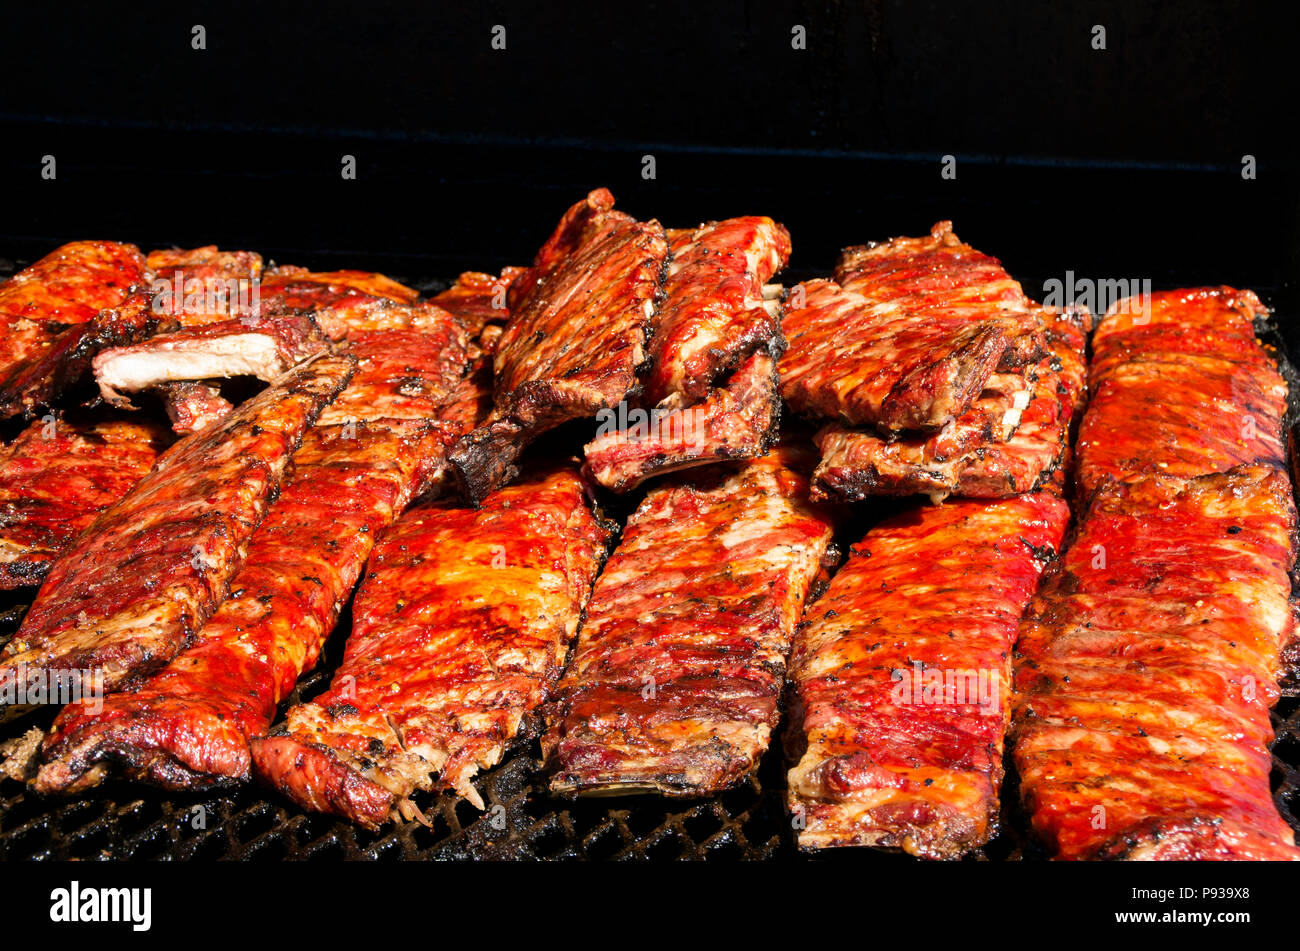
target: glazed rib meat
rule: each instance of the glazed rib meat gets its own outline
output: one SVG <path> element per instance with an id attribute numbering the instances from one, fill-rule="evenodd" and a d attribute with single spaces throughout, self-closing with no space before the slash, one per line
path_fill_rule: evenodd
<path id="1" fill-rule="evenodd" d="M 619 424 L 613 432 L 603 423 L 600 435 L 585 448 L 588 469 L 597 482 L 616 491 L 630 490 L 652 475 L 717 461 L 761 456 L 774 437 L 780 412 L 774 365 L 785 345 L 780 326 L 780 302 L 764 295 L 764 285 L 789 260 L 790 242 L 787 229 L 766 217 L 744 217 L 668 232 L 671 259 L 650 345 L 651 368 L 645 376 L 642 414 L 651 417 L 645 426 Z"/>
<path id="2" fill-rule="evenodd" d="M 951 232 L 950 222 L 939 222 L 928 238 L 903 238 L 845 251 L 836 270 L 837 281 L 815 280 L 796 286 L 788 296 L 783 327 L 789 344 L 780 366 L 783 398 L 794 411 L 855 426 L 872 424 L 886 431 L 936 430 L 967 411 L 999 365 L 1008 370 L 1036 355 L 1038 329 L 1032 306 L 997 262 L 964 244 Z"/>
<path id="3" fill-rule="evenodd" d="M 515 267 L 505 267 L 499 276 L 478 272 L 463 272 L 452 287 L 430 298 L 432 303 L 445 309 L 458 319 L 472 336 L 477 336 L 487 324 L 505 323 L 509 315 L 507 303 L 509 289 L 514 279 L 526 269 Z"/>
<path id="4" fill-rule="evenodd" d="M 261 778 L 306 809 L 330 813 L 374 829 L 397 811 L 408 817 L 418 814 L 409 796 L 436 784 L 484 807 L 471 782 L 477 770 L 491 767 L 528 728 L 562 666 L 605 551 L 609 530 L 591 514 L 578 473 L 562 468 L 494 492 L 479 509 L 428 503 L 410 509 L 375 548 L 353 607 L 354 624 L 342 665 L 325 695 L 289 710 L 287 733 L 253 740 L 254 765 Z"/>
<path id="5" fill-rule="evenodd" d="M 33 413 L 37 407 L 45 405 L 81 374 L 97 349 L 138 339 L 151 330 L 155 320 L 150 308 L 149 274 L 143 254 L 133 245 L 99 241 L 84 241 L 67 244 L 0 284 L 0 418 Z"/>
<path id="6" fill-rule="evenodd" d="M 1252 321 L 1267 312 L 1253 293 L 1220 286 L 1159 293 L 1147 298 L 1124 300 L 1111 307 L 1093 337 L 1094 359 L 1090 373 L 1091 408 L 1081 424 L 1077 446 L 1079 487 L 1087 495 L 1108 478 L 1125 480 L 1155 474 L 1191 476 L 1225 471 L 1239 464 L 1286 464 L 1281 421 L 1286 409 L 1286 384 L 1255 335 Z"/>
<path id="7" fill-rule="evenodd" d="M 222 252 L 215 245 L 192 249 L 164 249 L 150 252 L 146 261 L 154 277 L 153 311 L 157 315 L 172 318 L 183 326 L 196 326 L 215 321 L 224 321 L 257 314 L 258 286 L 264 268 L 260 254 L 244 251 Z"/>
<path id="8" fill-rule="evenodd" d="M 814 477 L 813 497 L 857 501 L 872 495 L 905 495 L 924 492 L 937 502 L 950 495 L 998 498 L 1034 490 L 1056 478 L 1061 471 L 1072 423 L 1076 420 L 1084 387 L 1087 313 L 1064 313 L 1044 308 L 1041 313 L 1048 356 L 1035 365 L 992 375 L 971 409 L 936 433 L 886 436 L 867 428 L 852 429 L 833 422 L 815 436 L 823 457 Z"/>
<path id="9" fill-rule="evenodd" d="M 625 427 L 612 411 L 596 437 L 584 449 L 586 467 L 596 481 L 607 488 L 620 492 L 630 490 L 654 475 L 723 460 L 755 458 L 762 455 L 777 436 L 780 408 L 775 359 L 764 349 L 746 358 L 724 385 L 711 391 L 703 400 L 681 409 L 642 411 L 637 421 Z"/>
<path id="10" fill-rule="evenodd" d="M 1278 699 L 1279 650 L 1291 631 L 1288 571 L 1294 557 L 1295 512 L 1286 474 L 1270 466 L 1242 466 L 1224 473 L 1188 478 L 1154 476 L 1129 483 L 1107 482 L 1098 488 L 1076 539 L 1027 612 L 1017 649 L 1015 759 L 1032 827 L 1058 859 L 1297 859 L 1292 830 L 1277 812 L 1270 791 L 1270 706 Z"/>
<path id="11" fill-rule="evenodd" d="M 94 419 L 51 414 L 33 423 L 9 446 L 0 451 L 0 589 L 39 584 L 45 577 L 52 560 L 105 508 L 118 500 L 145 475 L 168 442 L 165 430 L 150 422 L 135 422 L 116 417 Z"/>
<path id="12" fill-rule="evenodd" d="M 552 772 L 551 791 L 567 794 L 656 791 L 672 796 L 706 795 L 731 787 L 755 769 L 779 717 L 786 659 L 802 605 L 820 571 L 833 533 L 828 512 L 808 500 L 804 462 L 788 449 L 780 449 L 742 466 L 692 472 L 694 483 L 654 488 L 630 519 L 620 543 L 597 583 L 572 662 L 556 690 L 542 747 Z"/>
<path id="13" fill-rule="evenodd" d="M 251 539 L 242 567 L 230 583 L 230 595 L 200 630 L 193 645 L 137 689 L 109 696 L 98 713 L 73 704 L 60 715 L 44 748 L 35 787 L 44 792 L 74 792 L 96 784 L 114 764 L 128 775 L 170 788 L 193 788 L 249 779 L 248 738 L 267 731 L 278 705 L 315 661 L 376 540 L 426 484 L 452 439 L 471 428 L 454 407 L 468 352 L 465 331 L 447 314 L 442 329 L 421 341 L 404 329 L 356 334 L 348 346 L 358 365 L 350 383 L 302 440 L 274 506 Z"/>
<path id="14" fill-rule="evenodd" d="M 347 383 L 356 362 L 350 357 L 325 357 L 304 365 L 238 408 L 224 423 L 186 437 L 166 451 L 147 476 L 104 512 L 51 566 L 46 581 L 21 626 L 0 655 L 0 676 L 13 676 L 25 670 L 102 670 L 105 690 L 110 692 L 166 663 L 182 649 L 225 596 L 228 582 L 240 565 L 247 541 L 263 518 L 289 458 L 324 405 Z"/>
<path id="15" fill-rule="evenodd" d="M 162 384 L 158 387 L 174 432 L 188 434 L 222 421 L 234 410 L 234 405 L 223 397 L 219 387 L 211 384 L 191 381 L 180 381 Z"/>
<path id="16" fill-rule="evenodd" d="M 533 437 L 568 420 L 595 416 L 601 409 L 613 408 L 634 391 L 653 319 L 668 249 L 663 229 L 657 222 L 641 223 L 613 208 L 613 196 L 600 188 L 571 208 L 538 254 L 533 267 L 516 277 L 509 290 L 510 318 L 496 346 L 494 360 L 495 407 L 491 420 L 461 441 L 450 458 L 467 497 L 476 502 L 515 476 L 517 455 Z"/>
<path id="17" fill-rule="evenodd" d="M 305 359 L 325 352 L 329 343 L 310 314 L 268 318 L 248 316 L 160 334 L 140 343 L 104 350 L 95 357 L 92 365 L 102 396 L 108 403 L 130 405 L 125 394 L 135 393 L 172 382 L 221 379 L 239 376 L 253 376 L 270 383 Z"/>
<path id="18" fill-rule="evenodd" d="M 1068 505 L 1053 493 L 1040 492 L 997 501 L 963 500 L 909 509 L 870 529 L 820 599 L 807 607 L 789 665 L 795 694 L 790 731 L 790 749 L 797 762 L 788 774 L 788 796 L 802 849 L 862 846 L 897 849 L 926 858 L 953 858 L 986 842 L 996 832 L 1003 745 L 1010 707 L 1011 657 L 1018 621 L 1046 565 L 1061 545 L 1069 517 Z"/>

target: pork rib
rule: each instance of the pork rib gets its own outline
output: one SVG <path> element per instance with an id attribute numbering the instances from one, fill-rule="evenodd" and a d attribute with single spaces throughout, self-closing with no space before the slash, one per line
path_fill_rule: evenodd
<path id="1" fill-rule="evenodd" d="M 1237 465 L 1259 463 L 1284 465 L 1286 457 L 1281 421 L 1286 409 L 1286 384 L 1254 333 L 1253 320 L 1268 313 L 1253 293 L 1221 286 L 1165 292 L 1113 304 L 1093 336 L 1094 359 L 1090 372 L 1090 409 L 1080 426 L 1077 448 L 1079 489 L 1087 496 L 1106 479 L 1132 479 L 1154 474 L 1192 476 L 1225 471 Z"/>
<path id="2" fill-rule="evenodd" d="M 120 499 L 136 483 L 147 474 L 168 441 L 165 430 L 153 423 L 132 421 L 116 417 L 93 419 L 52 413 L 34 422 L 0 453 L 0 589 L 39 584 L 45 577 L 54 558 L 105 508 Z"/>
<path id="3" fill-rule="evenodd" d="M 0 677 L 16 677 L 24 670 L 102 670 L 104 690 L 111 691 L 171 660 L 190 640 L 226 594 L 227 582 L 239 567 L 247 540 L 261 521 L 288 460 L 321 409 L 347 383 L 356 362 L 350 357 L 325 357 L 301 367 L 238 408 L 223 424 L 186 437 L 165 452 L 148 475 L 99 517 L 51 566 L 46 581 L 19 629 L 0 655 Z"/>
<path id="4" fill-rule="evenodd" d="M 459 275 L 455 285 L 430 298 L 430 302 L 445 309 L 458 319 L 472 336 L 477 336 L 487 324 L 504 323 L 508 318 L 508 291 L 514 279 L 526 269 L 515 267 L 505 267 L 499 276 L 478 272 L 465 272 Z"/>
<path id="5" fill-rule="evenodd" d="M 1019 619 L 1045 566 L 1061 544 L 1069 517 L 1068 504 L 1052 493 L 1042 492 L 996 501 L 961 500 L 910 509 L 872 528 L 833 578 L 825 594 L 806 609 L 789 665 L 795 694 L 789 737 L 796 764 L 788 775 L 788 801 L 797 820 L 799 847 L 876 846 L 930 858 L 953 858 L 988 841 L 996 831 L 1004 736 L 1010 711 L 1011 653 Z"/>
<path id="6" fill-rule="evenodd" d="M 610 532 L 589 510 L 581 480 L 572 469 L 560 469 L 493 493 L 478 510 L 429 503 L 410 509 L 376 547 L 354 605 L 354 625 L 342 665 L 325 695 L 289 711 L 287 733 L 253 740 L 254 765 L 260 777 L 304 808 L 338 815 L 371 829 L 388 820 L 394 809 L 409 817 L 417 814 L 408 797 L 437 783 L 483 808 L 471 781 L 476 771 L 493 766 L 527 727 L 560 671 L 604 553 Z"/>
<path id="7" fill-rule="evenodd" d="M 615 407 L 637 388 L 637 373 L 646 358 L 645 348 L 668 251 L 664 230 L 657 222 L 640 223 L 613 208 L 613 196 L 600 188 L 569 209 L 529 270 L 514 279 L 509 292 L 510 318 L 496 346 L 494 360 L 495 408 L 490 420 L 460 442 L 450 458 L 467 497 L 476 502 L 515 476 L 515 461 L 525 445 L 537 435 L 568 420 L 595 416 L 599 410 Z"/>
<path id="8" fill-rule="evenodd" d="M 150 274 L 144 257 L 134 245 L 97 241 L 68 243 L 0 284 L 0 418 L 33 413 L 37 407 L 45 405 L 80 375 L 99 348 L 136 340 L 151 330 L 155 320 L 151 310 Z"/>
<path id="9" fill-rule="evenodd" d="M 246 251 L 222 252 L 215 245 L 191 249 L 163 249 L 149 252 L 147 266 L 154 275 L 153 311 L 156 315 L 171 318 L 183 326 L 197 326 L 211 322 L 227 321 L 243 316 L 253 316 L 257 313 L 258 287 L 263 269 L 261 255 Z"/>
<path id="10" fill-rule="evenodd" d="M 1041 309 L 1046 357 L 1035 365 L 991 375 L 980 396 L 968 411 L 936 433 L 883 436 L 871 429 L 851 429 L 835 422 L 828 425 L 815 437 L 823 456 L 814 478 L 813 497 L 857 501 L 872 495 L 906 495 L 925 492 L 936 502 L 950 495 L 998 498 L 1035 490 L 1061 473 L 1072 423 L 1077 419 L 1084 385 L 1087 314 Z"/>
<path id="11" fill-rule="evenodd" d="M 103 398 L 114 405 L 129 405 L 128 395 L 172 382 L 221 379 L 239 376 L 253 376 L 270 383 L 304 360 L 325 352 L 329 343 L 310 314 L 271 318 L 247 316 L 232 320 L 213 322 L 175 332 L 155 335 L 144 342 L 102 350 L 91 363 Z"/>
<path id="12" fill-rule="evenodd" d="M 1279 815 L 1270 795 L 1270 707 L 1276 700 L 1280 648 L 1291 630 L 1288 571 L 1294 556 L 1295 511 L 1286 473 L 1268 466 L 1243 466 L 1224 473 L 1188 478 L 1154 476 L 1129 483 L 1106 482 L 1098 488 L 1073 544 L 1030 608 L 1021 626 L 1016 665 L 1015 759 L 1032 827 L 1058 859 L 1297 859 L 1292 831 Z"/>
<path id="13" fill-rule="evenodd" d="M 996 368 L 1023 364 L 1037 353 L 1037 346 L 1025 347 L 1016 341 L 1036 339 L 1039 332 L 1027 298 L 995 260 L 979 253 L 952 234 L 950 222 L 939 222 L 927 238 L 904 238 L 845 250 L 836 269 L 837 282 L 817 280 L 795 286 L 788 297 L 783 326 L 789 345 L 780 365 L 783 397 L 793 410 L 855 426 L 871 424 L 888 431 L 935 430 L 966 412 Z"/>
<path id="14" fill-rule="evenodd" d="M 199 631 L 194 645 L 138 688 L 108 697 L 97 712 L 72 704 L 59 716 L 43 749 L 44 763 L 36 777 L 35 788 L 47 792 L 75 792 L 96 784 L 114 765 L 130 776 L 170 788 L 199 788 L 249 779 L 248 737 L 263 733 L 301 674 L 313 665 L 377 538 L 425 486 L 452 439 L 472 427 L 455 404 L 468 354 L 466 333 L 448 314 L 440 331 L 417 340 L 418 331 L 392 330 L 355 334 L 347 345 L 358 366 L 348 386 L 305 436 L 273 507 L 250 541 L 242 567 L 230 583 L 230 596 Z"/>
<path id="15" fill-rule="evenodd" d="M 595 589 L 571 665 L 558 686 L 541 746 L 552 773 L 551 790 L 563 794 L 657 791 L 672 796 L 704 795 L 729 788 L 755 769 L 778 719 L 786 659 L 803 602 L 819 572 L 833 533 L 827 511 L 807 501 L 803 461 L 786 448 L 742 465 L 692 472 L 693 483 L 653 489 L 634 514 Z"/>
<path id="16" fill-rule="evenodd" d="M 162 384 L 158 388 L 174 431 L 181 434 L 188 434 L 225 420 L 234 409 L 234 405 L 223 397 L 219 387 L 211 384 L 191 381 L 180 381 Z"/>
<path id="17" fill-rule="evenodd" d="M 650 345 L 651 367 L 645 377 L 641 414 L 650 416 L 650 426 L 619 426 L 611 433 L 606 420 L 599 435 L 585 449 L 588 470 L 597 482 L 615 491 L 627 491 L 652 476 L 687 467 L 763 455 L 774 437 L 780 409 L 774 363 L 784 348 L 779 301 L 763 292 L 767 281 L 785 264 L 791 251 L 787 229 L 765 217 L 743 217 L 667 232 L 672 255 Z"/>

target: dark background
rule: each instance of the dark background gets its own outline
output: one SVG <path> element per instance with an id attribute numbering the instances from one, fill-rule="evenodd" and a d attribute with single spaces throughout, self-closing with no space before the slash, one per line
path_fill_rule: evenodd
<path id="1" fill-rule="evenodd" d="M 824 273 L 841 245 L 926 230 L 935 219 L 952 218 L 961 237 L 1000 257 L 1037 297 L 1046 277 L 1149 278 L 1157 285 L 1225 283 L 1254 287 L 1287 318 L 1300 312 L 1300 176 L 1295 145 L 1299 5 L 1214 2 L 1087 4 L 865 0 L 855 3 L 334 3 L 268 4 L 232 1 L 188 7 L 92 3 L 6 5 L 0 32 L 0 178 L 5 184 L 0 256 L 25 261 L 71 238 L 108 237 L 151 246 L 215 242 L 302 264 L 383 267 L 398 275 L 433 277 L 527 261 L 563 209 L 593 186 L 608 185 L 626 210 L 677 225 L 740 213 L 767 213 L 789 224 L 794 237 L 794 275 Z M 339 175 L 344 153 L 357 156 L 357 181 Z M 943 154 L 957 157 L 957 180 L 940 178 Z M 41 180 L 41 159 L 56 156 L 58 179 Z M 790 48 L 795 23 L 807 28 L 807 50 Z M 192 25 L 206 27 L 206 50 L 191 49 Z M 1257 180 L 1240 176 L 1245 153 L 1258 160 Z M 506 26 L 506 50 L 490 48 L 495 24 Z M 644 154 L 655 155 L 657 178 L 641 179 Z M 1106 27 L 1106 50 L 1091 48 L 1094 24 Z"/>

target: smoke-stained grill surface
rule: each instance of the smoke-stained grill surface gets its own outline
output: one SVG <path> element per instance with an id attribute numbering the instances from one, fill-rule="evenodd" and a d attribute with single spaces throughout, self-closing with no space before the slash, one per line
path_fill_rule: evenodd
<path id="1" fill-rule="evenodd" d="M 788 776 L 789 806 L 799 820 L 798 843 L 806 849 L 865 845 L 896 849 L 927 858 L 952 858 L 986 843 L 997 829 L 1003 743 L 1010 708 L 1011 652 L 1019 619 L 1044 568 L 1061 545 L 1069 518 L 1069 506 L 1053 493 L 1041 492 L 991 502 L 966 500 L 914 507 L 871 528 L 836 574 L 825 594 L 807 608 L 790 661 L 795 697 L 788 739 L 797 761 Z"/>

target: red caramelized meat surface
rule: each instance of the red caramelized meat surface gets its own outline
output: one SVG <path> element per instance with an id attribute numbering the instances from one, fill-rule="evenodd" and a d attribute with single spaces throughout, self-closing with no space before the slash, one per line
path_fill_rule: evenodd
<path id="1" fill-rule="evenodd" d="M 52 414 L 34 422 L 10 445 L 0 450 L 0 589 L 39 584 L 45 577 L 54 558 L 108 506 L 116 502 L 147 473 L 169 441 L 165 430 L 153 422 L 128 420 L 116 415 L 100 419 Z"/>
<path id="2" fill-rule="evenodd" d="M 429 298 L 432 303 L 445 309 L 458 319 L 472 336 L 477 336 L 487 324 L 505 323 L 509 316 L 508 292 L 513 280 L 527 269 L 516 267 L 505 267 L 499 276 L 478 272 L 463 272 L 449 289 Z"/>
<path id="3" fill-rule="evenodd" d="M 1299 857 L 1292 831 L 1278 813 L 1270 792 L 1270 707 L 1278 697 L 1279 650 L 1291 632 L 1290 579 L 1296 518 L 1286 474 L 1269 466 L 1248 466 L 1194 478 L 1152 477 L 1128 484 L 1109 482 L 1098 490 L 1075 541 L 1026 614 L 1017 648 L 1015 758 L 1031 826 L 1058 859 L 1294 859 Z"/>
<path id="4" fill-rule="evenodd" d="M 154 277 L 154 296 L 152 306 L 155 314 L 173 318 L 185 327 L 255 315 L 257 287 L 263 270 L 262 256 L 248 251 L 220 251 L 215 245 L 191 249 L 164 249 L 150 252 L 146 261 Z"/>
<path id="5" fill-rule="evenodd" d="M 31 412 L 48 402 L 81 373 L 93 353 L 104 346 L 127 342 L 145 334 L 151 327 L 149 274 L 143 254 L 133 245 L 101 241 L 82 241 L 68 243 L 0 284 L 0 418 Z"/>
<path id="6" fill-rule="evenodd" d="M 305 436 L 269 514 L 250 540 L 242 566 L 230 583 L 230 595 L 198 633 L 195 644 L 135 690 L 110 696 L 99 713 L 71 705 L 58 719 L 46 744 L 36 786 L 46 792 L 73 792 L 97 783 L 113 764 L 131 776 L 171 788 L 193 788 L 250 778 L 249 738 L 268 729 L 276 708 L 313 664 L 376 541 L 438 469 L 450 441 L 471 426 L 458 403 L 468 353 L 464 330 L 449 317 L 428 333 L 412 330 L 381 330 L 354 334 L 347 346 L 358 365 L 348 385 Z"/>
<path id="7" fill-rule="evenodd" d="M 52 564 L 44 584 L 19 629 L 0 654 L 0 676 L 11 676 L 21 670 L 96 670 L 102 673 L 104 690 L 116 690 L 132 678 L 163 665 L 182 649 L 225 596 L 228 581 L 239 567 L 245 543 L 262 520 L 290 456 L 321 409 L 348 381 L 355 363 L 350 357 L 326 357 L 305 365 L 239 407 L 225 422 L 182 439 L 163 454 L 150 473 L 107 510 Z"/>
<path id="8" fill-rule="evenodd" d="M 789 344 L 780 365 L 783 397 L 794 411 L 854 425 L 872 424 L 888 431 L 938 429 L 970 408 L 999 364 L 1022 362 L 1018 340 L 1038 334 L 1030 303 L 996 260 L 981 254 L 955 237 L 948 222 L 939 222 L 927 238 L 901 238 L 845 251 L 836 270 L 837 281 L 815 280 L 796 286 L 787 297 L 783 328 Z"/>
<path id="9" fill-rule="evenodd" d="M 638 370 L 646 359 L 646 345 L 668 251 L 664 230 L 657 222 L 641 223 L 613 208 L 613 196 L 599 188 L 567 211 L 554 233 L 538 253 L 533 267 L 516 277 L 509 290 L 510 318 L 494 350 L 495 409 L 489 422 L 462 440 L 451 456 L 459 480 L 469 499 L 478 502 L 490 491 L 514 478 L 516 457 L 531 438 L 568 420 L 593 417 L 602 409 L 615 407 L 636 387 Z"/>
<path id="10" fill-rule="evenodd" d="M 803 603 L 820 571 L 832 534 L 828 511 L 807 501 L 807 478 L 800 470 L 807 460 L 785 448 L 740 466 L 694 471 L 691 483 L 652 489 L 627 524 L 619 545 L 596 584 L 572 662 L 557 688 L 542 746 L 552 773 L 551 790 L 564 794 L 652 790 L 674 796 L 706 795 L 731 787 L 756 768 L 778 720 L 787 653 Z"/>
<path id="11" fill-rule="evenodd" d="M 1087 314 L 1062 313 L 1046 308 L 1040 310 L 1047 356 L 1034 365 L 993 374 L 969 410 L 937 432 L 885 436 L 869 428 L 852 429 L 835 422 L 826 426 L 815 437 L 823 456 L 814 477 L 813 497 L 857 501 L 873 495 L 906 495 L 924 492 L 937 502 L 948 496 L 1002 498 L 1062 481 L 1069 434 L 1081 406 L 1084 387 Z"/>
<path id="12" fill-rule="evenodd" d="M 788 775 L 788 803 L 804 824 L 798 835 L 799 847 L 877 846 L 929 858 L 953 858 L 988 841 L 997 829 L 1003 745 L 1010 707 L 1011 657 L 1018 621 L 1046 565 L 1061 544 L 1069 517 L 1068 504 L 1052 493 L 1042 492 L 996 501 L 964 500 L 914 507 L 872 528 L 833 578 L 826 593 L 806 609 L 789 664 L 795 692 L 789 743 L 797 762 Z"/>
<path id="13" fill-rule="evenodd" d="M 376 547 L 353 606 L 354 625 L 342 663 L 325 695 L 289 710 L 287 733 L 253 740 L 254 764 L 262 779 L 306 809 L 330 813 L 373 829 L 396 812 L 408 817 L 419 814 L 409 797 L 417 790 L 447 787 L 482 808 L 483 804 L 472 784 L 474 774 L 497 763 L 510 745 L 525 734 L 561 669 L 604 554 L 610 531 L 593 516 L 577 472 L 561 468 L 494 492 L 478 509 L 427 503 L 410 509 Z"/>
<path id="14" fill-rule="evenodd" d="M 1281 421 L 1286 409 L 1287 387 L 1274 362 L 1255 336 L 1253 320 L 1267 312 L 1253 293 L 1223 286 L 1165 292 L 1117 303 L 1103 319 L 1093 337 L 1094 357 L 1090 372 L 1091 408 L 1081 424 L 1077 446 L 1079 488 L 1087 495 L 1108 478 L 1126 480 L 1156 474 L 1191 476 L 1226 471 L 1234 466 L 1259 462 L 1281 465 L 1286 461 Z"/>

